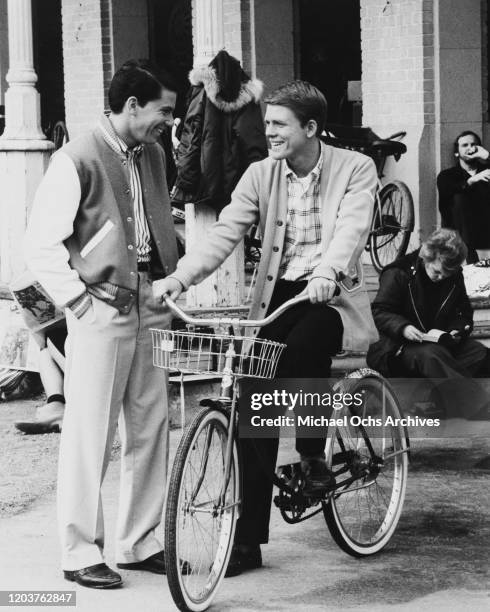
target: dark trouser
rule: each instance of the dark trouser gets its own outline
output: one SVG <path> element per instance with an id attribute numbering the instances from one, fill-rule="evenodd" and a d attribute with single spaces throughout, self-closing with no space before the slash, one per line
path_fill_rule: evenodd
<path id="1" fill-rule="evenodd" d="M 468 417 L 477 412 L 488 400 L 483 388 L 475 381 L 471 377 L 478 373 L 486 358 L 487 350 L 482 344 L 470 338 L 466 338 L 452 351 L 438 344 L 432 343 L 412 343 L 405 345 L 402 354 L 398 357 L 399 363 L 406 372 L 419 377 L 435 379 L 439 396 L 443 403 L 448 416 Z M 439 379 L 448 380 L 443 382 Z"/>
<path id="2" fill-rule="evenodd" d="M 490 200 L 490 187 L 488 183 L 480 182 L 467 192 L 454 194 L 451 209 L 445 213 L 445 220 L 451 220 L 448 226 L 458 230 L 469 251 L 468 256 L 468 262 L 473 263 L 478 260 L 476 249 L 490 249 L 490 236 L 489 232 L 490 222 L 490 210 L 488 204 Z"/>
<path id="3" fill-rule="evenodd" d="M 283 342 L 288 344 L 279 361 L 276 378 L 329 378 L 331 368 L 331 357 L 341 349 L 343 330 L 342 319 L 336 310 L 323 304 L 314 304 L 304 302 L 287 311 L 275 321 L 261 330 L 260 337 Z M 240 443 L 242 458 L 242 512 L 237 524 L 235 543 L 255 545 L 268 542 L 270 516 L 273 486 L 270 476 L 276 465 L 279 438 L 263 438 L 257 439 L 241 438 Z M 300 293 L 306 287 L 306 282 L 277 281 L 268 312 L 275 310 L 278 306 Z M 304 438 L 296 436 L 296 449 L 302 456 L 314 456 L 324 452 L 326 438 Z"/>

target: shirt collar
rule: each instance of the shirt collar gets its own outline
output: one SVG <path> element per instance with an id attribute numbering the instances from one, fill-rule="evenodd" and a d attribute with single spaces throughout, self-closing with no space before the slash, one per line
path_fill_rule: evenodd
<path id="1" fill-rule="evenodd" d="M 118 135 L 109 117 L 103 114 L 99 126 L 102 132 L 104 139 L 114 152 L 125 157 L 138 156 L 142 152 L 144 145 L 140 144 L 130 149 L 124 141 Z"/>
<path id="2" fill-rule="evenodd" d="M 318 180 L 322 169 L 324 156 L 323 151 L 323 147 L 320 147 L 320 155 L 318 160 L 315 166 L 308 174 L 305 178 L 311 177 L 311 180 Z M 285 173 L 286 177 L 298 180 L 298 178 L 294 171 L 289 167 L 286 160 L 285 165 Z"/>

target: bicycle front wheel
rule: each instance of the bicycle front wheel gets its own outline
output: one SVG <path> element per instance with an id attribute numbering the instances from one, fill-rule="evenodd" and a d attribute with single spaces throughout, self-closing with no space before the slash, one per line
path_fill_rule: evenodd
<path id="1" fill-rule="evenodd" d="M 400 422 L 401 416 L 397 400 L 389 384 L 374 371 L 361 370 L 340 382 L 336 390 L 362 399 L 362 404 L 334 415 L 345 422 L 329 434 L 327 458 L 336 477 L 338 487 L 323 508 L 326 521 L 333 538 L 342 550 L 355 557 L 368 556 L 381 550 L 389 541 L 395 530 L 401 515 L 405 494 L 408 464 L 408 440 L 405 429 Z"/>
<path id="2" fill-rule="evenodd" d="M 379 194 L 379 208 L 375 211 L 374 222 L 370 237 L 370 250 L 372 262 L 378 273 L 383 267 L 389 264 L 399 257 L 403 256 L 406 252 L 414 225 L 414 208 L 412 196 L 408 188 L 403 182 L 393 181 L 382 188 Z"/>
<path id="3" fill-rule="evenodd" d="M 227 485 L 225 481 L 225 457 L 228 438 L 228 416 L 218 409 L 207 407 L 200 411 L 188 427 L 179 445 L 172 469 L 167 500 L 165 526 L 165 557 L 169 587 L 174 601 L 180 610 L 198 612 L 206 609 L 210 604 L 223 578 L 230 556 L 239 508 L 239 469 L 236 443 L 233 439 L 230 476 Z"/>

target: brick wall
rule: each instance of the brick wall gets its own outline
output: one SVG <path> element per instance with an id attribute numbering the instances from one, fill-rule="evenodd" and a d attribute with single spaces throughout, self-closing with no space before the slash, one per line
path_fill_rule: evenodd
<path id="1" fill-rule="evenodd" d="M 241 37 L 242 59 L 242 66 L 247 73 L 252 76 L 255 69 L 252 57 L 251 20 L 251 3 L 256 0 L 241 0 Z"/>
<path id="2" fill-rule="evenodd" d="M 489 32 L 488 23 L 490 17 L 488 11 L 488 4 L 487 0 L 483 0 L 481 4 L 482 12 L 482 104 L 483 122 L 487 124 L 490 120 L 490 111 L 488 101 L 489 92 L 488 81 L 489 76 L 488 55 L 488 38 Z"/>
<path id="3" fill-rule="evenodd" d="M 402 121 L 406 125 L 430 123 L 434 121 L 434 60 L 432 0 L 361 0 L 363 123 L 392 125 Z"/>
<path id="4" fill-rule="evenodd" d="M 223 0 L 223 13 L 224 35 L 224 45 L 226 50 L 232 55 L 241 61 L 242 61 L 241 31 L 241 0 Z"/>
<path id="5" fill-rule="evenodd" d="M 112 66 L 110 58 L 110 19 L 109 0 L 62 0 L 62 10 L 66 121 L 70 137 L 73 138 L 93 126 L 104 109 L 104 94 Z"/>

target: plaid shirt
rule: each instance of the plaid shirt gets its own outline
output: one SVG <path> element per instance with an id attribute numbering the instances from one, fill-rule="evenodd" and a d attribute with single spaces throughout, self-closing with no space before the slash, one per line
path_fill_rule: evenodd
<path id="1" fill-rule="evenodd" d="M 320 178 L 323 162 L 323 152 L 316 165 L 305 178 L 298 178 L 291 168 L 287 167 L 286 176 L 288 183 L 288 206 L 285 241 L 280 268 L 280 278 L 291 281 L 308 280 L 316 266 L 320 263 L 321 255 L 321 233 L 322 227 L 320 213 Z"/>

